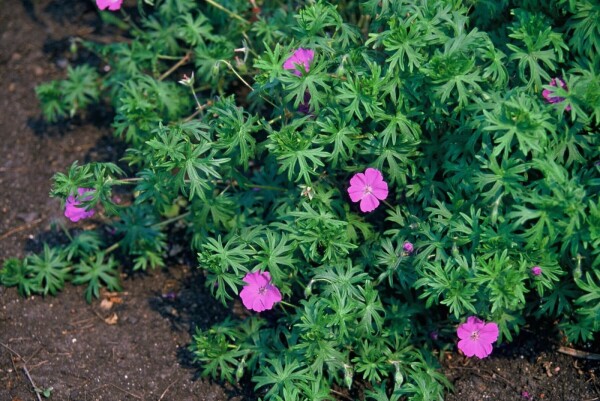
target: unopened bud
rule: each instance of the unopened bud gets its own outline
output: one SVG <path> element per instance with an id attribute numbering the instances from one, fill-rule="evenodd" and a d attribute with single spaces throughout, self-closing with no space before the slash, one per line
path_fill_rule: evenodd
<path id="1" fill-rule="evenodd" d="M 344 377 L 344 381 L 349 390 L 350 389 L 352 385 L 353 381 L 353 370 L 351 365 L 344 364 L 344 372 L 345 370 Z"/>
<path id="2" fill-rule="evenodd" d="M 240 362 L 236 370 L 236 381 L 239 382 L 242 378 L 243 377 L 246 363 L 245 360 L 245 356 Z"/>
<path id="3" fill-rule="evenodd" d="M 304 295 L 306 299 L 307 298 L 312 295 L 312 286 L 314 282 L 314 280 L 311 280 L 306 287 L 304 291 Z"/>

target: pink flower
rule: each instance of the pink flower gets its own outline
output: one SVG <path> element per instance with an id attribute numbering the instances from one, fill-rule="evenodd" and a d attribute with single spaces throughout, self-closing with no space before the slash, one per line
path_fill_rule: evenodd
<path id="1" fill-rule="evenodd" d="M 97 5 L 100 10 L 104 10 L 108 8 L 108 10 L 113 11 L 119 10 L 121 7 L 123 0 L 96 0 Z"/>
<path id="2" fill-rule="evenodd" d="M 243 281 L 247 283 L 239 294 L 245 307 L 254 311 L 259 312 L 272 309 L 274 304 L 282 300 L 281 294 L 278 288 L 271 284 L 271 275 L 267 272 L 254 272 L 246 274 Z"/>
<path id="3" fill-rule="evenodd" d="M 407 254 L 411 254 L 414 250 L 414 245 L 410 242 L 406 241 L 403 245 L 403 249 Z"/>
<path id="4" fill-rule="evenodd" d="M 356 202 L 360 201 L 360 208 L 362 212 L 371 212 L 379 206 L 379 200 L 385 200 L 388 195 L 388 185 L 383 179 L 382 174 L 379 170 L 372 168 L 367 168 L 364 173 L 358 173 L 353 176 L 350 181 L 350 186 L 347 190 L 352 201 Z"/>
<path id="5" fill-rule="evenodd" d="M 565 98 L 554 96 L 552 96 L 552 91 L 547 89 L 542 90 L 542 95 L 546 100 L 547 102 L 552 103 L 556 103 L 561 102 L 565 100 Z M 562 79 L 558 78 L 551 79 L 550 86 L 559 87 L 568 90 L 566 84 Z M 571 107 L 569 104 L 564 110 L 571 111 Z"/>
<path id="6" fill-rule="evenodd" d="M 300 76 L 302 75 L 301 71 L 298 69 L 298 65 L 302 65 L 307 73 L 314 58 L 314 51 L 307 49 L 299 48 L 284 62 L 283 67 L 284 69 L 291 70 L 295 75 Z"/>
<path id="7" fill-rule="evenodd" d="M 486 323 L 474 316 L 470 316 L 467 320 L 467 322 L 460 325 L 457 330 L 457 334 L 460 339 L 458 343 L 458 348 L 468 357 L 476 356 L 479 358 L 486 358 L 492 351 L 492 344 L 498 339 L 498 327 L 496 323 Z"/>
<path id="8" fill-rule="evenodd" d="M 92 192 L 95 190 L 88 188 L 78 188 L 78 193 L 77 197 L 69 196 L 66 201 L 64 215 L 68 218 L 73 222 L 93 216 L 95 212 L 93 209 L 87 211 L 85 207 L 80 207 L 82 201 L 86 201 L 92 199 L 92 195 L 88 195 L 82 198 L 81 197 L 84 193 L 88 192 Z"/>
<path id="9" fill-rule="evenodd" d="M 542 274 L 542 268 L 539 266 L 535 266 L 531 269 L 531 273 L 536 276 L 538 276 Z"/>

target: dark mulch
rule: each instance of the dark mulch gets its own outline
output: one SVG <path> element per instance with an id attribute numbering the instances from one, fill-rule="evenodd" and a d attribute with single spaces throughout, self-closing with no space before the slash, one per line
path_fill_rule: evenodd
<path id="1" fill-rule="evenodd" d="M 195 326 L 206 328 L 230 312 L 213 300 L 204 288 L 204 278 L 194 269 L 194 260 L 175 250 L 167 270 L 123 277 L 124 293 L 103 295 L 114 302 L 109 310 L 102 309 L 99 300 L 87 305 L 82 288 L 69 286 L 56 297 L 19 297 L 15 289 L 0 289 L 0 400 L 34 400 L 31 381 L 40 389 L 53 388 L 51 400 L 256 400 L 250 385 L 234 386 L 200 378 L 187 349 Z M 59 0 L 15 1 L 0 10 L 0 118 L 0 262 L 9 257 L 23 257 L 27 252 L 38 251 L 44 240 L 61 241 L 60 231 L 53 227 L 66 223 L 59 201 L 48 196 L 53 172 L 65 170 L 74 160 L 116 160 L 122 147 L 112 139 L 109 111 L 99 107 L 83 117 L 53 125 L 43 123 L 34 93 L 35 86 L 49 80 L 63 77 L 66 67 L 86 60 L 99 63 L 92 55 L 80 51 L 76 56 L 68 51 L 72 37 L 79 36 L 95 39 L 110 39 L 113 32 L 102 27 L 92 1 Z M 449 401 L 510 400 L 532 400 L 587 401 L 600 400 L 599 364 L 558 353 L 560 335 L 552 325 L 541 327 L 531 323 L 513 344 L 497 348 L 491 357 L 484 360 L 467 359 L 455 353 L 444 353 L 443 369 L 457 388 L 445 398 Z M 589 352 L 599 352 L 598 347 L 584 349 Z M 97 224 L 92 220 L 83 224 Z"/>

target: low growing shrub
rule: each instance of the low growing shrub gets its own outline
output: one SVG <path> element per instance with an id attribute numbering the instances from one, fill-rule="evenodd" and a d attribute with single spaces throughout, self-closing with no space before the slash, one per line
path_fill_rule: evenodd
<path id="1" fill-rule="evenodd" d="M 249 376 L 262 400 L 328 400 L 347 387 L 355 396 L 371 400 L 441 400 L 450 383 L 437 371 L 436 352 L 455 345 L 468 356 L 486 357 L 498 343 L 511 341 L 528 317 L 556 319 L 570 341 L 591 341 L 600 328 L 600 55 L 600 6 L 595 0 L 410 0 L 320 1 L 232 0 L 139 0 L 137 9 L 115 0 L 98 0 L 105 23 L 127 24 L 128 41 L 108 44 L 82 42 L 101 57 L 107 67 L 99 70 L 83 64 L 69 69 L 67 79 L 43 84 L 36 91 L 49 122 L 82 113 L 94 102 L 114 109 L 114 134 L 129 146 L 124 157 L 131 174 L 111 163 L 73 164 L 67 172 L 57 173 L 51 195 L 66 200 L 66 217 L 103 219 L 115 233 L 110 238 L 99 231 L 79 231 L 65 247 L 45 248 L 43 254 L 5 261 L 0 279 L 5 286 L 17 285 L 21 294 L 55 294 L 67 281 L 87 285 L 86 300 L 98 297 L 100 287 L 119 289 L 119 260 L 127 257 L 134 271 L 165 266 L 171 223 L 178 222 L 206 277 L 206 288 L 224 305 L 241 301 L 248 312 L 196 331 L 190 348 L 204 375 L 233 382 Z M 125 187 L 131 201 L 115 202 L 115 187 Z"/>

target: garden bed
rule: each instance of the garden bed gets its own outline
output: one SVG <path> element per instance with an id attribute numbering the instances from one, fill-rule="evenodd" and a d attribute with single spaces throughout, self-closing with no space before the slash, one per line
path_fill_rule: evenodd
<path id="1" fill-rule="evenodd" d="M 90 304 L 85 301 L 82 288 L 69 285 L 55 297 L 19 297 L 15 288 L 0 287 L 0 400 L 34 400 L 33 384 L 41 390 L 51 389 L 51 400 L 256 400 L 260 394 L 255 394 L 249 381 L 234 386 L 200 378 L 187 349 L 196 326 L 206 329 L 229 314 L 205 289 L 203 275 L 197 271 L 194 258 L 172 242 L 167 268 L 122 277 L 123 293 L 106 293 Z M 70 38 L 83 37 L 110 41 L 112 32 L 102 31 L 97 12 L 90 2 L 49 0 L 33 1 L 24 0 L 0 11 L 0 155 L 0 261 L 42 250 L 43 241 L 59 242 L 64 240 L 55 223 L 66 223 L 58 200 L 48 197 L 53 172 L 65 170 L 73 161 L 118 161 L 120 145 L 112 139 L 110 111 L 97 110 L 59 125 L 49 125 L 43 122 L 34 92 L 35 85 L 64 76 L 66 65 L 77 62 L 69 51 Z M 439 350 L 444 372 L 455 386 L 455 393 L 446 397 L 448 401 L 515 400 L 593 401 L 600 399 L 600 362 L 558 353 L 562 338 L 551 322 L 530 322 L 513 343 L 497 347 L 489 359 L 468 359 L 451 350 Z M 359 398 L 360 389 L 349 393 L 339 389 L 339 400 Z M 600 352 L 595 343 L 581 350 L 589 353 Z M 101 221 L 90 219 L 79 226 L 100 225 Z M 239 300 L 229 305 L 235 310 L 242 309 Z"/>

